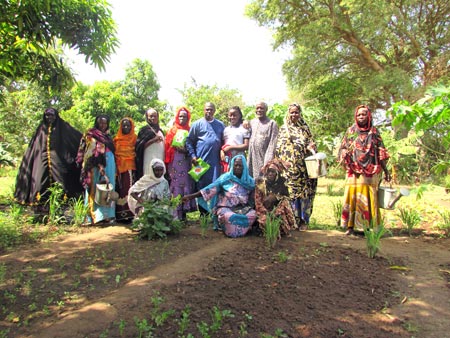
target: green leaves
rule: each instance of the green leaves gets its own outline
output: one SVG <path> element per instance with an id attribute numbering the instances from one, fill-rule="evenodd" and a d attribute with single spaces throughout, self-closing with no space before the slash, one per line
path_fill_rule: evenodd
<path id="1" fill-rule="evenodd" d="M 291 58 L 285 62 L 283 69 L 290 87 L 310 96 L 323 105 L 323 97 L 311 95 L 323 82 L 343 77 L 351 80 L 353 93 L 346 93 L 343 99 L 352 100 L 367 103 L 373 108 L 387 108 L 393 100 L 412 99 L 420 93 L 420 84 L 430 84 L 448 75 L 448 36 L 446 24 L 450 9 L 448 1 L 434 0 L 430 2 L 425 0 L 395 1 L 374 0 L 369 2 L 362 0 L 328 1 L 304 0 L 289 1 L 275 0 L 252 0 L 246 9 L 246 14 L 261 25 L 271 29 L 274 33 L 275 48 L 292 48 Z M 327 110 L 341 113 L 346 110 L 338 109 L 331 103 L 327 103 Z"/>
<path id="2" fill-rule="evenodd" d="M 174 208 L 179 202 L 181 198 L 175 197 L 177 198 L 166 199 L 154 201 L 148 201 L 143 204 L 144 208 L 143 213 L 133 220 L 133 223 L 131 228 L 139 231 L 139 238 L 146 238 L 149 240 L 160 238 L 166 238 L 169 233 L 177 233 L 181 230 L 182 222 L 174 219 L 173 212 Z"/>
<path id="3" fill-rule="evenodd" d="M 118 41 L 116 37 L 116 26 L 112 18 L 109 4 L 105 0 L 82 1 L 62 1 L 51 0 L 41 1 L 37 0 L 13 1 L 0 0 L 2 11 L 0 18 L 0 79 L 0 85 L 4 84 L 6 79 L 21 79 L 39 82 L 44 87 L 48 86 L 59 91 L 71 85 L 73 81 L 73 76 L 70 69 L 66 66 L 60 46 L 66 46 L 75 49 L 86 56 L 86 61 L 95 65 L 101 69 L 105 69 L 105 64 L 109 61 L 109 57 L 118 45 Z"/>

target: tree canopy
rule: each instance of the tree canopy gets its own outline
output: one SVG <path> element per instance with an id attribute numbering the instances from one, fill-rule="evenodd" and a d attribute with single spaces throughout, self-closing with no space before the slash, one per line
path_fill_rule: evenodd
<path id="1" fill-rule="evenodd" d="M 240 92 L 236 89 L 231 89 L 227 87 L 221 88 L 216 85 L 211 86 L 209 85 L 198 85 L 194 79 L 189 87 L 186 83 L 184 87 L 180 92 L 182 95 L 183 101 L 187 107 L 191 110 L 192 116 L 191 120 L 194 121 L 204 116 L 204 106 L 206 102 L 211 102 L 215 104 L 216 108 L 216 113 L 214 116 L 226 124 L 228 124 L 228 116 L 227 114 L 230 107 L 239 106 L 242 110 L 245 105 Z"/>
<path id="2" fill-rule="evenodd" d="M 374 108 L 388 109 L 393 102 L 403 100 L 413 101 L 422 95 L 425 87 L 449 75 L 449 35 L 448 31 L 450 4 L 448 0 L 372 0 L 347 0 L 343 1 L 327 0 L 254 0 L 247 6 L 247 15 L 254 19 L 261 25 L 271 28 L 274 32 L 275 48 L 286 47 L 293 49 L 291 58 L 285 62 L 283 69 L 291 88 L 306 91 L 317 91 L 319 86 L 331 86 L 327 82 L 345 78 L 350 95 L 356 100 L 370 104 Z"/>
<path id="3" fill-rule="evenodd" d="M 104 69 L 110 56 L 118 45 L 118 41 L 116 37 L 116 25 L 112 18 L 109 4 L 104 0 L 81 1 L 75 0 L 60 1 L 56 0 L 0 0 L 1 11 L 0 16 L 0 85 L 4 85 L 7 79 L 17 80 L 21 79 L 35 81 L 42 86 L 47 86 L 57 90 L 64 88 L 73 81 L 72 71 L 63 62 L 61 45 L 77 50 L 86 57 L 86 62 L 96 65 L 100 69 Z"/>

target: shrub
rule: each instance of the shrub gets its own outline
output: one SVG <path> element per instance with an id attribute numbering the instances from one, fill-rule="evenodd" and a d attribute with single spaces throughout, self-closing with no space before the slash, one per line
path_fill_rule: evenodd
<path id="1" fill-rule="evenodd" d="M 139 216 L 134 219 L 131 228 L 139 231 L 139 238 L 146 238 L 150 240 L 157 238 L 164 238 L 171 233 L 178 233 L 181 229 L 183 223 L 179 220 L 174 219 L 173 210 L 181 202 L 181 196 L 173 198 L 154 201 L 148 201 L 143 204 L 144 210 Z"/>

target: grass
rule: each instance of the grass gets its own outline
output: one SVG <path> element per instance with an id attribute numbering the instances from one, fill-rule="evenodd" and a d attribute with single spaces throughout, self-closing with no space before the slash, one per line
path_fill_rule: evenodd
<path id="1" fill-rule="evenodd" d="M 80 218 L 75 217 L 71 220 L 75 227 L 62 227 L 57 225 L 49 227 L 38 224 L 33 224 L 26 211 L 19 210 L 18 205 L 12 204 L 12 195 L 17 170 L 8 170 L 3 169 L 4 176 L 0 178 L 0 203 L 10 205 L 11 216 L 8 212 L 0 212 L 0 250 L 14 246 L 18 244 L 50 239 L 57 235 L 68 232 L 79 231 L 78 226 L 85 210 L 79 210 Z M 420 214 L 422 221 L 414 226 L 420 228 L 423 224 L 427 224 L 427 231 L 432 230 L 445 236 L 449 236 L 449 226 L 442 213 L 443 208 L 439 201 L 450 202 L 450 195 L 443 195 L 443 187 L 428 185 L 425 189 L 413 188 L 409 197 L 404 197 L 396 204 L 396 210 L 381 210 L 382 217 L 385 221 L 386 230 L 403 227 L 401 218 L 397 210 L 408 208 Z M 319 177 L 317 192 L 312 216 L 309 228 L 313 230 L 341 230 L 337 223 L 343 198 L 342 194 L 346 181 L 342 178 L 332 178 L 328 177 Z M 200 221 L 199 212 L 187 214 L 188 220 L 196 222 Z M 206 236 L 206 229 L 200 228 L 202 236 Z M 76 208 L 73 203 L 71 208 Z M 72 210 L 71 215 L 75 213 Z M 418 197 L 423 194 L 422 198 Z"/>

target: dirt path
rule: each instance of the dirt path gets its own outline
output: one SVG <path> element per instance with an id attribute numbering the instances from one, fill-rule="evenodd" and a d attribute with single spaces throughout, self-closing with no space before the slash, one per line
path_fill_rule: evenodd
<path id="1" fill-rule="evenodd" d="M 64 307 L 58 310 L 54 305 L 53 314 L 30 317 L 28 325 L 16 327 L 6 320 L 0 321 L 0 328 L 10 329 L 10 337 L 98 337 L 101 333 L 108 332 L 108 337 L 136 337 L 136 330 L 122 336 L 117 333 L 117 321 L 127 319 L 130 327 L 134 317 L 149 312 L 149 300 L 154 291 L 162 288 L 167 296 L 170 307 L 180 309 L 186 304 L 211 306 L 218 305 L 232 309 L 235 313 L 250 314 L 255 318 L 246 324 L 251 337 L 257 337 L 256 332 L 272 333 L 275 328 L 280 327 L 291 337 L 419 337 L 428 338 L 447 337 L 450 326 L 450 239 L 392 237 L 383 239 L 380 258 L 372 261 L 365 256 L 365 239 L 356 237 L 348 237 L 337 231 L 318 231 L 296 232 L 293 237 L 283 239 L 275 250 L 267 251 L 262 237 L 248 237 L 240 239 L 225 239 L 222 234 L 210 231 L 204 239 L 196 226 L 185 229 L 179 237 L 155 242 L 135 241 L 133 233 L 127 227 L 115 226 L 95 229 L 88 233 L 68 236 L 60 241 L 14 252 L 0 257 L 0 262 L 11 268 L 11 282 L 6 284 L 0 298 L 6 304 L 8 300 L 1 296 L 24 287 L 22 283 L 16 284 L 17 274 L 29 271 L 31 264 L 37 276 L 32 289 L 44 293 L 41 303 L 49 299 L 46 288 L 55 288 L 52 297 L 60 297 L 72 288 L 83 296 L 72 302 L 68 299 Z M 111 279 L 104 279 L 108 272 L 112 277 L 124 273 L 123 266 L 130 268 L 127 280 L 111 287 Z M 30 306 L 23 295 L 10 305 L 9 312 Z M 236 329 L 244 321 L 237 319 L 229 324 L 226 337 L 238 337 Z M 72 286 L 77 279 L 90 282 L 81 291 Z M 176 337 L 177 327 L 168 327 L 165 332 Z M 196 314 L 200 321 L 209 312 L 207 308 Z M 43 284 L 43 280 L 55 280 L 57 284 Z M 281 253 L 286 253 L 287 261 L 282 264 Z M 403 270 L 388 269 L 393 265 L 401 266 Z M 337 288 L 335 278 L 343 284 Z M 80 263 L 87 266 L 75 269 Z M 390 303 L 383 309 L 383 301 Z M 36 295 L 33 300 L 36 304 L 39 300 Z M 248 290 L 243 298 L 242 289 Z"/>

